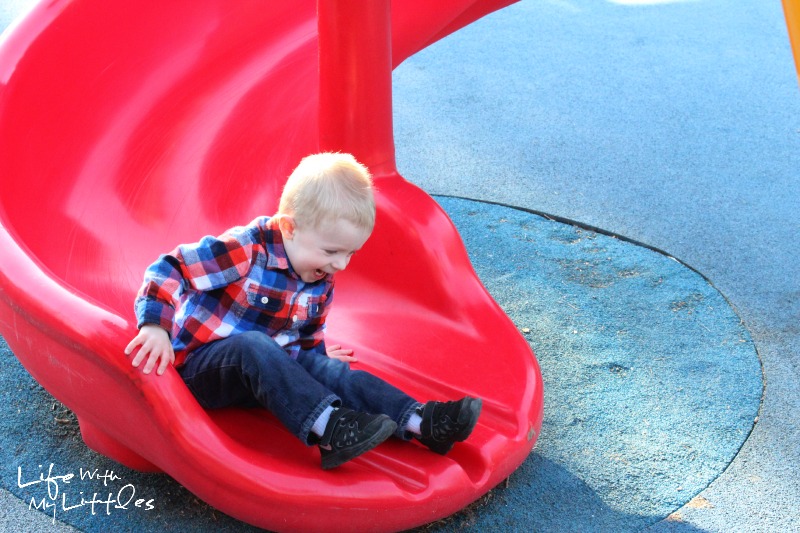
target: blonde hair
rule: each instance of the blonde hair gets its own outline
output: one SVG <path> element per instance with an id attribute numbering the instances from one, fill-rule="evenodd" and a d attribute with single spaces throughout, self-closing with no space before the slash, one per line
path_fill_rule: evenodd
<path id="1" fill-rule="evenodd" d="M 372 231 L 375 221 L 375 206 L 372 177 L 368 169 L 349 154 L 327 152 L 310 155 L 303 158 L 288 179 L 284 187 L 279 204 L 278 215 L 291 215 L 299 227 L 319 228 L 326 221 L 345 219 L 360 228 Z"/>

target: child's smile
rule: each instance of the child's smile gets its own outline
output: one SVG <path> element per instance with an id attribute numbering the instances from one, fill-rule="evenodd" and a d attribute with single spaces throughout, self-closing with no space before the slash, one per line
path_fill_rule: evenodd
<path id="1" fill-rule="evenodd" d="M 293 269 L 304 282 L 313 283 L 346 268 L 353 254 L 363 246 L 371 232 L 357 226 L 345 219 L 337 219 L 324 223 L 318 228 L 298 228 L 291 217 L 284 217 L 280 224 L 286 252 Z"/>

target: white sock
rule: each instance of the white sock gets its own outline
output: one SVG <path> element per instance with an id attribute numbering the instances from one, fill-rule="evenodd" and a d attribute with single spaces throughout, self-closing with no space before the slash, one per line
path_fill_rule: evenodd
<path id="1" fill-rule="evenodd" d="M 421 426 L 422 418 L 418 413 L 413 413 L 410 417 L 406 425 L 405 430 L 418 435 L 421 435 Z"/>
<path id="2" fill-rule="evenodd" d="M 334 407 L 328 406 L 322 413 L 314 423 L 310 431 L 320 437 L 324 435 L 325 429 L 329 421 L 330 417 L 334 410 Z"/>

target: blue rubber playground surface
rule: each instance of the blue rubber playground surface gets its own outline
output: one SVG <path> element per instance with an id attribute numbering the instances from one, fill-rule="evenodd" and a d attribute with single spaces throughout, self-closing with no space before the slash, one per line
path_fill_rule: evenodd
<path id="1" fill-rule="evenodd" d="M 541 365 L 545 386 L 545 418 L 536 448 L 522 466 L 504 482 L 463 512 L 419 531 L 742 531 L 800 531 L 800 399 L 800 265 L 800 92 L 779 0 L 662 0 L 522 1 L 494 13 L 410 58 L 395 71 L 395 135 L 400 173 L 433 195 L 457 225 L 480 279 L 528 340 Z M 27 374 L 0 340 L 0 397 L 6 411 L 0 421 L 0 531 L 256 531 L 206 506 L 166 476 L 133 472 L 93 453 L 82 444 L 74 417 Z M 33 482 L 53 464 L 53 475 L 75 474 L 66 494 L 68 510 L 33 510 L 29 501 L 47 498 L 47 486 Z M 95 493 L 131 500 L 125 509 L 78 504 Z M 31 0 L 15 0 L 0 6 L 0 29 L 25 10 Z"/>

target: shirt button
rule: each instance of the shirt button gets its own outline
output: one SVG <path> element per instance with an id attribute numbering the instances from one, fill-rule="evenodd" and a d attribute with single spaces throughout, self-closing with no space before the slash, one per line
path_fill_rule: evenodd
<path id="1" fill-rule="evenodd" d="M 295 315 L 292 317 L 292 321 L 295 322 L 297 321 L 298 317 L 299 316 Z"/>
<path id="2" fill-rule="evenodd" d="M 265 296 L 261 298 L 261 303 L 263 304 L 267 304 L 269 302 L 269 298 Z"/>

